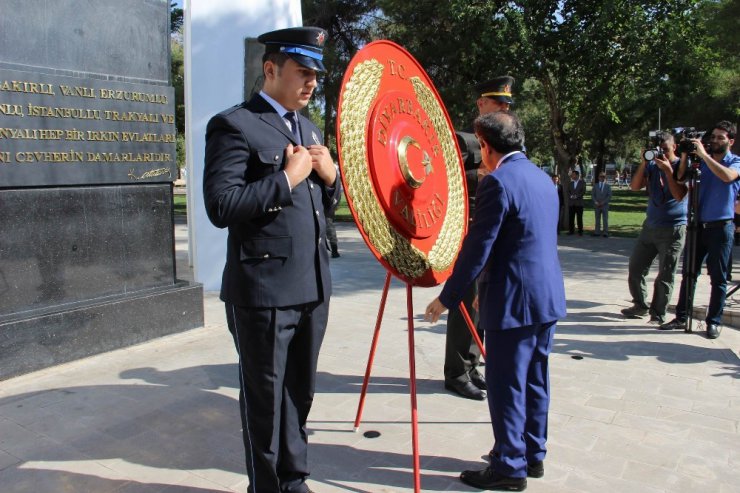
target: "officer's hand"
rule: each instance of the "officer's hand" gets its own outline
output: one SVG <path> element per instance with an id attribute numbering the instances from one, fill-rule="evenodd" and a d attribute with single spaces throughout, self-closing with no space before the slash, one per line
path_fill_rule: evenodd
<path id="1" fill-rule="evenodd" d="M 324 181 L 326 185 L 332 185 L 336 178 L 336 168 L 329 152 L 328 148 L 322 145 L 312 145 L 308 147 L 308 151 L 311 157 L 312 168 L 316 171 L 320 178 Z"/>
<path id="2" fill-rule="evenodd" d="M 312 170 L 311 163 L 311 157 L 308 151 L 305 147 L 288 144 L 285 151 L 285 166 L 284 170 L 287 174 L 291 189 L 295 187 L 308 177 Z"/>
<path id="3" fill-rule="evenodd" d="M 439 319 L 440 315 L 448 309 L 439 301 L 439 298 L 435 298 L 427 307 L 425 313 L 424 320 L 432 323 L 436 323 Z"/>
<path id="4" fill-rule="evenodd" d="M 481 179 L 486 176 L 489 172 L 488 168 L 485 166 L 483 162 L 482 161 L 477 169 L 477 173 L 478 179 Z"/>
<path id="5" fill-rule="evenodd" d="M 479 311 L 479 299 L 478 295 L 476 295 L 471 305 L 471 306 L 474 310 Z"/>

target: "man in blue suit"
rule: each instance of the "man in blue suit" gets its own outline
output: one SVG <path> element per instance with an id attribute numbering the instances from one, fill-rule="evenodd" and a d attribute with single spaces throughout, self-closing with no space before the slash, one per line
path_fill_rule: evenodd
<path id="1" fill-rule="evenodd" d="M 523 155 L 524 133 L 518 118 L 513 113 L 499 112 L 478 117 L 473 126 L 480 143 L 483 162 L 489 172 L 480 182 L 476 200 L 476 213 L 453 270 L 439 297 L 426 308 L 425 319 L 435 323 L 446 309 L 458 305 L 471 284 L 478 278 L 480 325 L 485 332 L 488 400 L 495 442 L 491 454 L 490 466 L 482 470 L 463 471 L 460 478 L 464 483 L 481 489 L 521 491 L 527 487 L 527 477 L 543 477 L 549 401 L 548 357 L 551 350 L 556 322 L 566 314 L 564 287 L 557 251 L 556 230 L 559 199 L 549 177 Z"/>

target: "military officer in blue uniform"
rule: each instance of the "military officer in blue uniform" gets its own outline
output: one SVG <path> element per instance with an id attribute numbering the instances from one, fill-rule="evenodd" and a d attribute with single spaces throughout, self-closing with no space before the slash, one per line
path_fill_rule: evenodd
<path id="1" fill-rule="evenodd" d="M 327 323 L 331 283 L 324 216 L 337 199 L 337 172 L 317 126 L 298 112 L 307 105 L 317 85 L 317 73 L 325 70 L 321 56 L 327 32 L 319 28 L 305 27 L 273 31 L 257 37 L 267 47 L 263 59 L 264 89 L 250 100 L 213 116 L 207 126 L 204 180 L 204 196 L 208 217 L 216 227 L 228 228 L 227 256 L 220 296 L 225 303 L 227 322 L 239 356 L 240 407 L 250 493 L 310 493 L 306 480 L 308 471 L 306 422 L 313 399 L 318 356 Z"/>
<path id="2" fill-rule="evenodd" d="M 485 400 L 486 382 L 478 370 L 480 359 L 480 351 L 458 306 L 452 306 L 450 310 L 447 322 L 444 371 L 445 381 L 445 388 L 463 397 L 478 400 Z M 494 78 L 476 85 L 475 89 L 478 96 L 476 102 L 480 115 L 500 111 L 507 111 L 514 102 L 512 98 L 513 77 L 507 75 Z M 466 180 L 468 195 L 468 208 L 470 221 L 472 221 L 475 213 L 475 196 L 481 171 L 480 165 L 478 141 L 472 133 L 457 132 L 466 171 Z M 478 314 L 472 304 L 477 294 L 477 287 L 474 282 L 462 300 L 476 327 L 479 337 L 483 339 L 484 335 L 477 325 Z"/>
<path id="3" fill-rule="evenodd" d="M 556 227 L 558 216 L 558 197 L 549 177 L 523 155 L 524 133 L 518 118 L 508 111 L 480 115 L 473 125 L 480 143 L 483 163 L 490 172 L 480 180 L 476 200 L 476 213 L 453 270 L 440 295 L 426 309 L 425 318 L 434 323 L 447 308 L 458 305 L 474 280 L 478 278 L 480 326 L 484 329 L 487 359 L 485 374 L 494 439 L 490 466 L 482 470 L 463 471 L 460 478 L 464 483 L 482 489 L 520 491 L 526 489 L 527 477 L 543 477 L 549 401 L 548 357 L 552 347 L 556 321 L 566 315 L 563 279 L 557 252 Z"/>

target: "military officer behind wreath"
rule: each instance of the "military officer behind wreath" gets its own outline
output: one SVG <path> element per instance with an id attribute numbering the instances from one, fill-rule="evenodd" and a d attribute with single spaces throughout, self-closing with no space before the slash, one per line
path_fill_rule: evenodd
<path id="1" fill-rule="evenodd" d="M 240 407 L 250 493 L 305 493 L 311 491 L 305 482 L 308 475 L 306 420 L 313 400 L 318 355 L 327 321 L 331 283 L 325 228 L 325 211 L 335 200 L 337 172 L 317 126 L 297 112 L 307 105 L 317 84 L 317 72 L 325 70 L 321 60 L 326 33 L 321 28 L 289 28 L 260 35 L 257 40 L 267 47 L 263 58 L 264 88 L 258 95 L 213 117 L 207 125 L 204 182 L 206 213 L 215 226 L 229 229 L 226 261 L 220 297 L 225 302 L 227 322 L 239 355 Z"/>
<path id="2" fill-rule="evenodd" d="M 445 388 L 463 397 L 478 400 L 485 400 L 486 381 L 478 370 L 481 353 L 459 309 L 456 305 L 450 309 L 447 322 L 444 371 L 445 381 Z M 474 86 L 479 97 L 476 102 L 480 115 L 501 111 L 507 111 L 513 103 L 512 94 L 513 76 L 500 76 Z M 481 161 L 479 169 L 466 169 L 466 179 L 469 202 L 469 218 L 473 220 L 475 209 L 475 197 L 480 173 L 487 174 Z M 473 302 L 477 295 L 477 288 L 474 282 L 463 299 L 464 304 L 476 326 L 480 337 L 483 338 L 483 333 L 477 327 L 477 311 L 473 307 Z M 472 141 L 477 148 L 477 139 Z"/>

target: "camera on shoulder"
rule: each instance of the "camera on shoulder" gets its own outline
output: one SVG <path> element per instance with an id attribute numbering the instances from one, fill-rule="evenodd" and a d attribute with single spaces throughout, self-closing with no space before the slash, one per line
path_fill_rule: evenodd
<path id="1" fill-rule="evenodd" d="M 679 153 L 694 153 L 697 149 L 696 144 L 691 139 L 702 139 L 707 132 L 702 130 L 698 130 L 693 127 L 686 127 L 684 128 L 679 128 L 675 129 L 676 137 L 677 137 Z M 709 146 L 703 143 L 705 149 Z"/>

